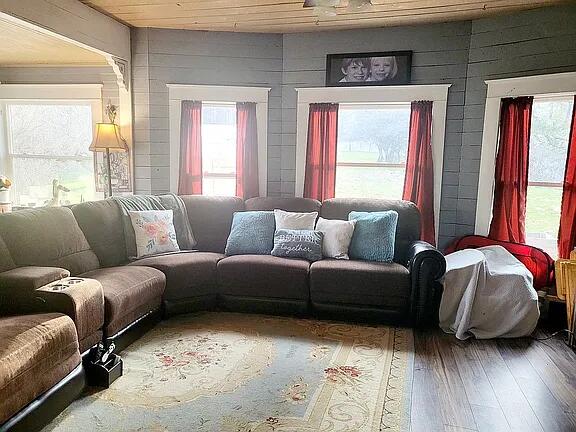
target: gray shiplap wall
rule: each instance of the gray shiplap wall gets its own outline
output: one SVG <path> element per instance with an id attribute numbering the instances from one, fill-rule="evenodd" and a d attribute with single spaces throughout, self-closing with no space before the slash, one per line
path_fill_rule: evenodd
<path id="1" fill-rule="evenodd" d="M 165 192 L 169 186 L 168 83 L 264 86 L 271 87 L 270 100 L 268 150 L 268 195 L 273 196 L 293 196 L 295 183 L 296 87 L 324 86 L 326 53 L 399 50 L 413 50 L 412 79 L 415 84 L 453 84 L 449 91 L 439 236 L 442 247 L 455 236 L 473 233 L 486 86 L 483 81 L 487 79 L 568 71 L 576 71 L 576 6 L 570 5 L 528 11 L 500 17 L 454 23 L 359 30 L 278 35 L 218 33 L 179 30 L 139 29 L 132 30 L 135 128 L 136 192 Z"/>
<path id="2" fill-rule="evenodd" d="M 169 134 L 168 91 L 166 84 L 191 84 L 272 87 L 269 94 L 268 131 L 268 190 L 270 195 L 280 194 L 281 129 L 282 35 L 275 35 L 154 29 L 136 29 L 132 31 L 133 51 L 134 107 L 135 117 L 136 193 L 161 193 L 169 190 Z"/>

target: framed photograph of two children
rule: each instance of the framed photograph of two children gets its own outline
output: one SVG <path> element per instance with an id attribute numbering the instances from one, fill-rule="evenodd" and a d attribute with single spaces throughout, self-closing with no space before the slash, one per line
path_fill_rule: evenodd
<path id="1" fill-rule="evenodd" d="M 409 84 L 411 76 L 411 67 L 412 51 L 395 51 L 393 52 L 351 53 L 345 54 L 331 54 L 327 56 L 326 71 L 326 86 L 366 86 L 373 85 L 377 86 L 388 85 L 396 85 Z"/>

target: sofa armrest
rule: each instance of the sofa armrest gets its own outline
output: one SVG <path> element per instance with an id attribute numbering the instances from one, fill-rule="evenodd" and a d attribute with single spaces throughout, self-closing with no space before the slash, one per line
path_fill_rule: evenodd
<path id="1" fill-rule="evenodd" d="M 69 271 L 62 268 L 52 267 L 43 267 L 30 266 L 26 267 L 19 267 L 0 273 L 0 291 L 5 294 L 11 297 L 21 295 L 28 295 L 38 288 L 50 283 L 64 278 L 70 275 Z"/>
<path id="2" fill-rule="evenodd" d="M 412 289 L 410 307 L 410 313 L 412 322 L 415 326 L 420 327 L 437 323 L 438 319 L 438 313 L 442 289 L 441 280 L 445 273 L 446 269 L 446 262 L 444 257 L 440 251 L 428 243 L 423 241 L 415 241 L 409 246 L 407 266 L 411 276 L 411 285 Z"/>
<path id="3" fill-rule="evenodd" d="M 37 311 L 46 312 L 59 312 L 69 316 L 75 323 L 78 335 L 79 341 L 92 335 L 103 327 L 104 321 L 104 298 L 102 286 L 98 281 L 91 279 L 81 279 L 83 281 L 75 284 L 67 285 L 67 278 L 63 282 L 63 287 L 57 287 L 54 290 L 54 284 L 50 284 L 39 288 L 35 291 L 35 295 L 37 303 Z M 80 278 L 71 278 L 77 280 Z"/>
<path id="4" fill-rule="evenodd" d="M 21 267 L 0 273 L 0 314 L 17 314 L 57 312 L 67 315 L 74 321 L 80 341 L 102 328 L 104 320 L 104 298 L 101 284 L 97 281 L 90 279 L 84 279 L 82 283 L 69 285 L 63 289 L 54 290 L 52 285 L 58 281 L 65 280 L 69 277 L 69 271 L 61 268 L 51 267 Z"/>

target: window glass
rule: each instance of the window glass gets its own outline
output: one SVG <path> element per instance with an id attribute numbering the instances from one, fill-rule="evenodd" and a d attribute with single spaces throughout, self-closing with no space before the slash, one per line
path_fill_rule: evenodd
<path id="1" fill-rule="evenodd" d="M 15 104 L 7 104 L 8 145 L 13 181 L 11 192 L 11 198 L 15 206 L 41 206 L 53 204 L 56 196 L 60 205 L 66 205 L 99 198 L 96 194 L 94 180 L 94 160 L 89 148 L 92 138 L 92 107 L 88 104 Z M 61 186 L 54 188 L 55 184 Z"/>
<path id="2" fill-rule="evenodd" d="M 542 248 L 555 258 L 557 257 L 557 238 L 559 226 L 562 195 L 562 189 L 567 153 L 573 102 L 569 99 L 535 99 L 533 104 L 531 128 L 529 162 L 529 182 L 527 198 L 526 225 L 527 243 Z"/>
<path id="3" fill-rule="evenodd" d="M 203 195 L 219 195 L 234 196 L 236 191 L 236 104 L 217 104 L 203 103 L 202 108 L 202 157 L 203 179 Z"/>
<path id="4" fill-rule="evenodd" d="M 410 105 L 366 105 L 340 104 L 338 118 L 337 167 L 336 174 L 336 197 L 359 197 L 401 199 L 405 174 L 405 165 L 407 153 L 410 113 Z"/>

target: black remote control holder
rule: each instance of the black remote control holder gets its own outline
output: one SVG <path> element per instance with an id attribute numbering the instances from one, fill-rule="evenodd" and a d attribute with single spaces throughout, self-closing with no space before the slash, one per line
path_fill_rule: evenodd
<path id="1" fill-rule="evenodd" d="M 116 354 L 110 354 L 106 362 L 104 363 L 87 361 L 85 365 L 88 385 L 93 386 L 107 388 L 117 379 L 123 375 L 123 363 L 121 357 Z"/>

